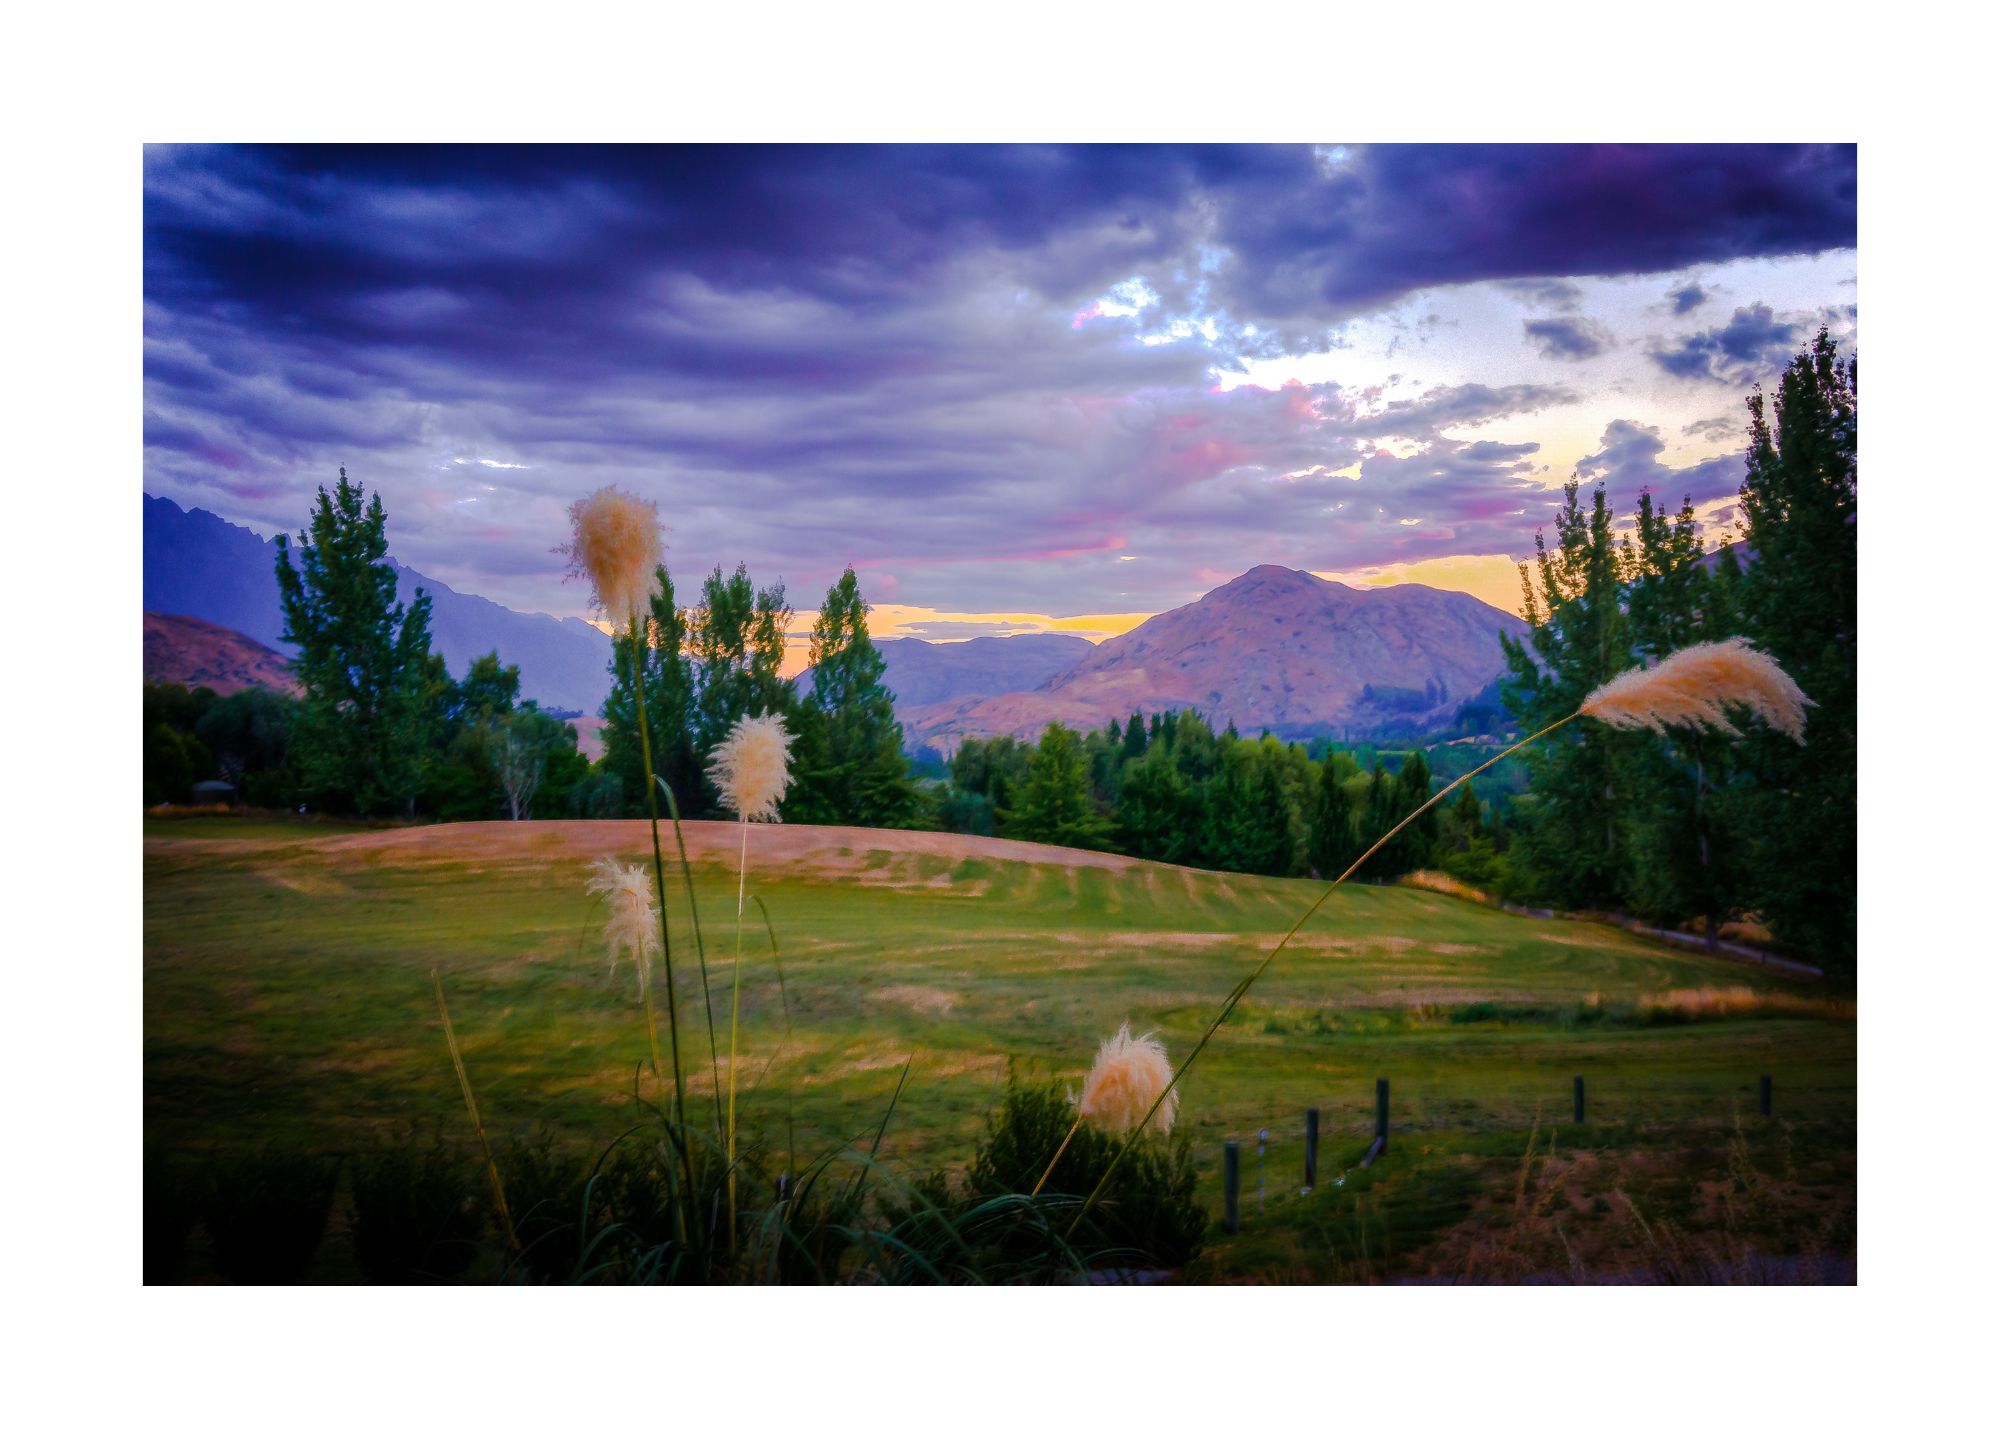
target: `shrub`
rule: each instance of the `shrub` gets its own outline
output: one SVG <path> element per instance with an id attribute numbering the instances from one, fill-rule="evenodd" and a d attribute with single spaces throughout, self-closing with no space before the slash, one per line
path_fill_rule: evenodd
<path id="1" fill-rule="evenodd" d="M 1077 1229 L 1072 1249 L 1095 1264 L 1180 1266 L 1198 1254 L 1208 1217 L 1195 1198 L 1195 1178 L 1185 1134 L 1163 1141 L 1150 1133 L 1141 1137 L 1116 1170 L 1102 1197 Z M 1075 1121 L 1076 1113 L 1058 1086 L 1025 1084 L 1011 1078 L 959 1193 L 959 1203 L 1030 1193 Z M 1078 1128 L 1044 1186 L 1042 1196 L 1086 1198 L 1117 1156 L 1121 1141 L 1086 1122 Z M 1065 1228 L 1074 1215 L 1055 1218 Z"/>
<path id="2" fill-rule="evenodd" d="M 371 1282 L 381 1284 L 436 1283 L 461 1276 L 473 1259 L 486 1211 L 480 1161 L 448 1145 L 437 1132 L 428 1146 L 420 1145 L 413 1134 L 406 1140 L 377 1147 L 355 1159 L 352 1170 L 353 1206 L 350 1215 L 356 1259 Z"/>
<path id="3" fill-rule="evenodd" d="M 203 1217 L 213 1240 L 218 1266 L 226 1278 L 238 1284 L 289 1284 L 301 1281 L 325 1235 L 339 1164 L 318 1154 L 272 1149 L 219 1164 L 206 1194 Z"/>

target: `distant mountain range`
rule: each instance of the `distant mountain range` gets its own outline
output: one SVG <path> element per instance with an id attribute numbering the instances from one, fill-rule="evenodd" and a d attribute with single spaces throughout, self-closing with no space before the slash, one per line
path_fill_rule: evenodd
<path id="1" fill-rule="evenodd" d="M 145 495 L 143 531 L 143 592 L 145 612 L 193 617 L 234 631 L 287 657 L 296 651 L 284 641 L 275 572 L 275 543 L 200 509 L 185 511 L 171 500 Z M 407 606 L 419 586 L 430 594 L 432 645 L 455 676 L 462 676 L 476 656 L 497 650 L 503 662 L 520 666 L 523 695 L 549 708 L 596 714 L 610 688 L 608 637 L 584 620 L 518 612 L 478 596 L 458 593 L 443 583 L 390 560 L 397 573 L 399 596 Z"/>
<path id="2" fill-rule="evenodd" d="M 1232 722 L 1246 734 L 1267 728 L 1282 737 L 1367 737 L 1383 727 L 1442 727 L 1505 670 L 1498 634 L 1526 635 L 1525 622 L 1469 595 L 1413 585 L 1358 589 L 1299 571 L 1268 564 L 1094 647 L 1079 663 L 1031 690 L 951 698 L 899 710 L 912 743 L 947 748 L 965 737 L 1032 736 L 1052 721 L 1087 729 L 1140 712 L 1194 708 L 1219 729 Z"/>
<path id="3" fill-rule="evenodd" d="M 914 638 L 890 637 L 875 642 L 885 661 L 884 682 L 896 697 L 899 709 L 962 698 L 973 698 L 1034 689 L 1079 664 L 1096 646 L 1081 637 L 1050 634 L 1023 634 L 1005 637 L 980 637 L 959 642 L 933 643 Z M 811 691 L 813 672 L 809 667 L 794 682 L 801 694 Z"/>
<path id="4" fill-rule="evenodd" d="M 904 637 L 879 641 L 909 745 L 948 749 L 967 736 L 1035 735 L 1052 720 L 1087 729 L 1130 714 L 1194 708 L 1220 728 L 1232 722 L 1247 735 L 1266 728 L 1283 737 L 1371 737 L 1381 730 L 1439 729 L 1505 670 L 1497 634 L 1526 635 L 1524 622 L 1469 595 L 1413 585 L 1360 589 L 1268 564 L 1096 646 L 1075 636 L 1039 634 L 938 644 Z M 147 625 L 147 674 L 212 684 L 275 684 L 291 651 L 283 640 L 272 542 L 210 514 L 147 495 L 144 512 L 144 603 Z M 596 716 L 610 687 L 608 637 L 585 621 L 519 612 L 449 587 L 392 561 L 405 603 L 419 586 L 431 594 L 433 644 L 456 676 L 487 650 L 521 669 L 523 694 L 550 708 Z"/>

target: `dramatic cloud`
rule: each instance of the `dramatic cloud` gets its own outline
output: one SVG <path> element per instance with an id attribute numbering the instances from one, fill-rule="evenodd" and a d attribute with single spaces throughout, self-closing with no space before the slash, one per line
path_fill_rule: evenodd
<path id="1" fill-rule="evenodd" d="M 1549 509 L 1548 450 L 1583 451 L 1606 415 L 1591 392 L 1540 382 L 1529 342 L 1550 358 L 1600 357 L 1583 373 L 1665 393 L 1672 430 L 1714 405 L 1680 411 L 1676 375 L 1735 380 L 1784 344 L 1738 325 L 1668 338 L 1655 307 L 1647 327 L 1601 310 L 1601 279 L 1845 250 L 1855 242 L 1852 146 L 1012 147 L 151 149 L 145 164 L 145 487 L 266 530 L 297 528 L 315 485 L 342 463 L 385 497 L 397 556 L 456 585 L 524 608 L 573 609 L 550 554 L 574 495 L 613 481 L 661 502 L 677 579 L 745 559 L 759 578 L 784 576 L 802 605 L 852 561 L 873 599 L 958 614 L 1156 610 L 1263 559 L 1336 570 L 1442 555 L 1519 554 Z M 1345 364 L 1336 380 L 1265 384 L 1246 364 L 1301 354 Z M 1394 336 L 1380 361 L 1353 356 L 1370 323 Z M 1833 278 L 1785 308 L 1831 302 Z M 1491 348 L 1472 325 L 1498 312 Z"/>
<path id="2" fill-rule="evenodd" d="M 1608 503 L 1622 516 L 1630 514 L 1643 490 L 1651 492 L 1656 505 L 1678 510 L 1684 498 L 1699 508 L 1719 499 L 1736 496 L 1744 478 L 1744 460 L 1740 454 L 1718 457 L 1684 468 L 1670 468 L 1659 461 L 1666 448 L 1657 428 L 1626 420 L 1610 422 L 1603 435 L 1601 449 L 1577 463 L 1576 475 L 1582 482 L 1605 485 Z"/>
<path id="3" fill-rule="evenodd" d="M 1667 295 L 1675 315 L 1684 315 L 1705 303 L 1709 296 L 1699 283 L 1690 283 L 1671 291 Z"/>
<path id="4" fill-rule="evenodd" d="M 1797 350 L 1807 334 L 1803 323 L 1780 321 L 1768 305 L 1759 303 L 1736 309 L 1728 324 L 1692 335 L 1673 346 L 1654 349 L 1651 355 L 1660 367 L 1677 377 L 1741 383 L 1776 370 Z"/>
<path id="5" fill-rule="evenodd" d="M 1581 319 L 1563 318 L 1525 321 L 1524 328 L 1525 337 L 1538 348 L 1543 356 L 1555 360 L 1579 360 L 1596 356 L 1608 349 L 1614 343 L 1610 333 L 1600 325 Z"/>

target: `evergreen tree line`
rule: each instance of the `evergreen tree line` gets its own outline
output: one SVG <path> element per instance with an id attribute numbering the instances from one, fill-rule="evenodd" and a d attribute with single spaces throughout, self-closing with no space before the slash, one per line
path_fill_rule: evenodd
<path id="1" fill-rule="evenodd" d="M 719 565 L 706 578 L 696 605 L 681 607 L 668 569 L 659 566 L 645 629 L 613 638 L 612 690 L 604 706 L 604 753 L 580 798 L 580 811 L 595 816 L 639 816 L 645 809 L 644 751 L 636 711 L 635 678 L 645 680 L 644 705 L 654 771 L 671 789 L 682 818 L 724 817 L 705 773 L 709 754 L 742 717 L 778 713 L 792 736 L 793 781 L 779 810 L 785 822 L 893 827 L 920 826 L 924 809 L 905 757 L 892 694 L 884 682 L 885 662 L 865 627 L 868 610 L 851 567 L 829 588 L 810 635 L 811 678 L 803 691 L 780 673 L 792 614 L 783 583 L 758 589 L 741 563 L 726 577 Z"/>
<path id="2" fill-rule="evenodd" d="M 938 794 L 937 823 L 947 829 L 1104 850 L 1211 869 L 1285 876 L 1337 877 L 1368 847 L 1431 797 L 1433 780 L 1423 751 L 1405 754 L 1393 773 L 1381 762 L 1367 769 L 1347 750 L 1326 748 L 1322 757 L 1266 734 L 1246 739 L 1231 726 L 1219 735 L 1197 711 L 1145 716 L 1138 713 L 1085 734 L 1052 724 L 1032 746 L 1011 736 L 963 741 L 951 758 L 949 784 Z M 1468 786 L 1457 802 L 1426 814 L 1374 857 L 1367 869 L 1368 878 L 1392 877 L 1423 866 L 1458 868 L 1481 883 L 1492 882 L 1507 836 L 1499 817 Z"/>
<path id="3" fill-rule="evenodd" d="M 1619 537 L 1601 486 L 1584 506 L 1576 482 L 1567 486 L 1552 545 L 1538 538 L 1536 561 L 1522 571 L 1529 633 L 1524 643 L 1502 638 L 1509 669 L 1501 692 L 1508 711 L 1523 729 L 1536 729 L 1574 710 L 1589 691 L 1620 672 L 1696 643 L 1743 635 L 1776 658 L 1812 701 L 1803 747 L 1746 716 L 1743 740 L 1677 730 L 1667 736 L 1611 729 L 1586 719 L 1524 752 L 1530 789 L 1517 803 L 1512 889 L 1516 896 L 1568 907 L 1620 908 L 1669 925 L 1695 923 L 1713 932 L 1727 919 L 1756 912 L 1777 939 L 1841 975 L 1854 969 L 1856 816 L 1856 366 L 1823 331 L 1785 370 L 1772 403 L 1759 388 L 1749 398 L 1748 448 L 1739 509 L 1744 555 L 1728 544 L 1706 557 L 1690 503 L 1671 516 L 1642 494 L 1633 530 Z"/>

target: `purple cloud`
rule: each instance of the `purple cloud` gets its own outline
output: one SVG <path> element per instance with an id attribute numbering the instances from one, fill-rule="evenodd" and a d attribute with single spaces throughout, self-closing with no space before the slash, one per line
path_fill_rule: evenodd
<path id="1" fill-rule="evenodd" d="M 1560 318 L 1524 321 L 1524 334 L 1527 340 L 1535 345 L 1544 357 L 1554 360 L 1581 360 L 1599 355 L 1613 345 L 1614 339 L 1601 325 L 1577 318 Z"/>
<path id="2" fill-rule="evenodd" d="M 1767 304 L 1758 303 L 1736 309 L 1726 325 L 1694 334 L 1673 345 L 1655 348 L 1650 355 L 1661 368 L 1676 377 L 1740 383 L 1776 370 L 1797 350 L 1807 333 L 1803 323 L 1780 321 Z"/>

